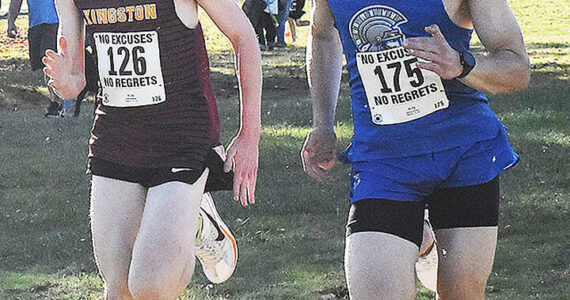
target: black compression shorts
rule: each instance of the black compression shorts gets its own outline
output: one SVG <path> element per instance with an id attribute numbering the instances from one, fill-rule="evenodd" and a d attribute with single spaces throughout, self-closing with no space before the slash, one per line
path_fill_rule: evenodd
<path id="1" fill-rule="evenodd" d="M 429 210 L 429 218 L 434 230 L 452 228 L 497 226 L 499 210 L 499 175 L 489 182 L 478 185 L 455 188 L 447 188 L 437 189 L 423 201 L 397 201 L 381 199 L 363 199 L 352 204 L 350 209 L 347 226 L 347 235 L 358 232 L 384 232 L 398 236 L 414 243 L 419 247 L 422 241 L 424 210 L 426 203 Z"/>

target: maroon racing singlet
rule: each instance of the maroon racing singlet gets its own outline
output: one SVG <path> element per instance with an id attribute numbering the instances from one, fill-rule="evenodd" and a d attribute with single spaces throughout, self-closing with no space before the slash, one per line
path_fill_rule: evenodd
<path id="1" fill-rule="evenodd" d="M 190 29 L 181 22 L 176 13 L 173 0 L 140 0 L 136 1 L 110 0 L 89 1 L 85 0 L 75 0 L 75 4 L 82 13 L 88 32 L 92 36 L 96 51 L 100 88 L 95 120 L 91 135 L 89 156 L 127 166 L 150 168 L 175 167 L 203 170 L 208 151 L 219 142 L 219 127 L 216 104 L 209 80 L 209 65 L 200 24 L 194 29 Z"/>

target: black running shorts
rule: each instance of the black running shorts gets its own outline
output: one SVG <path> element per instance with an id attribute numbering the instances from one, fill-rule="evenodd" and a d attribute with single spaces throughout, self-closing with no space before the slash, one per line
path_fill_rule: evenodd
<path id="1" fill-rule="evenodd" d="M 192 184 L 196 182 L 202 174 L 206 168 L 209 168 L 209 174 L 204 192 L 224 190 L 231 190 L 233 187 L 233 172 L 225 173 L 223 169 L 224 162 L 218 154 L 212 149 L 207 155 L 206 164 L 203 168 L 197 170 L 185 168 L 170 167 L 164 168 L 150 168 L 126 166 L 100 159 L 92 158 L 89 160 L 88 173 L 99 176 L 140 184 L 145 187 L 149 188 L 168 182 L 177 181 Z"/>

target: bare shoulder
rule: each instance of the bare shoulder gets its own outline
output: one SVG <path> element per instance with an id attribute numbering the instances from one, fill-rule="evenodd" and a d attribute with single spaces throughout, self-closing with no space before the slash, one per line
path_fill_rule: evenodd
<path id="1" fill-rule="evenodd" d="M 330 13 L 331 18 L 332 17 L 332 13 L 329 5 L 328 0 L 311 0 L 311 10 L 325 11 L 326 12 Z"/>
<path id="2" fill-rule="evenodd" d="M 173 0 L 175 7 L 176 13 L 179 18 L 184 25 L 189 28 L 196 28 L 198 21 L 198 12 L 197 7 L 198 5 L 196 0 Z"/>
<path id="3" fill-rule="evenodd" d="M 497 11 L 498 12 L 504 13 L 506 7 L 508 12 L 508 4 L 506 0 L 442 0 L 445 9 L 451 20 L 457 25 L 464 28 L 473 29 L 475 23 L 480 23 L 487 19 L 495 17 Z"/>
<path id="4" fill-rule="evenodd" d="M 311 4 L 314 5 L 312 4 L 317 5 L 326 5 L 328 8 L 328 4 L 327 0 L 311 0 Z"/>
<path id="5" fill-rule="evenodd" d="M 457 26 L 469 29 L 473 28 L 472 20 L 471 19 L 468 0 L 442 0 L 445 9 L 450 18 Z"/>
<path id="6" fill-rule="evenodd" d="M 465 3 L 464 5 L 473 23 L 482 23 L 487 21 L 492 22 L 498 21 L 495 19 L 504 19 L 502 18 L 510 19 L 512 12 L 509 5 L 507 0 L 455 0 L 457 1 L 461 1 Z"/>
<path id="7" fill-rule="evenodd" d="M 198 4 L 198 0 L 172 0 L 176 6 L 182 5 L 185 7 L 192 7 L 197 8 Z M 205 0 L 207 1 L 209 0 Z"/>
<path id="8" fill-rule="evenodd" d="M 70 18 L 77 17 L 77 15 L 80 15 L 79 11 L 76 5 L 75 4 L 74 0 L 55 0 L 55 4 L 59 18 L 64 20 Z"/>
<path id="9" fill-rule="evenodd" d="M 57 6 L 61 6 L 76 7 L 75 2 L 74 0 L 55 0 L 55 5 Z"/>
<path id="10" fill-rule="evenodd" d="M 58 7 L 62 8 L 63 7 L 71 7 L 76 8 L 74 0 L 55 0 L 55 6 Z"/>

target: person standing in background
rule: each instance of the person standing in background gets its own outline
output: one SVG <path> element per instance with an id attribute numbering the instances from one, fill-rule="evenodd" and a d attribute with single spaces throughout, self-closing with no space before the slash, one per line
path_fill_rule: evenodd
<path id="1" fill-rule="evenodd" d="M 292 3 L 293 0 L 278 0 L 278 13 L 276 17 L 277 25 L 276 29 L 277 31 L 277 40 L 274 47 L 287 47 L 285 40 L 285 35 L 286 25 L 289 15 Z"/>
<path id="2" fill-rule="evenodd" d="M 305 5 L 305 0 L 293 0 L 290 8 L 288 22 L 291 35 L 292 43 L 296 42 L 296 26 L 307 26 L 311 23 L 307 20 L 301 20 L 301 17 L 306 13 L 303 9 Z"/>
<path id="3" fill-rule="evenodd" d="M 29 34 L 28 32 L 30 62 L 32 71 L 35 71 L 44 67 L 42 57 L 47 49 L 57 50 L 57 34 L 59 22 L 58 16 L 55 7 L 54 0 L 28 0 L 29 20 Z M 22 0 L 11 0 L 9 7 L 7 33 L 9 38 L 15 38 L 18 34 L 18 30 L 15 21 L 20 12 L 22 4 Z M 58 117 L 64 115 L 63 104 L 65 102 L 70 104 L 73 102 L 66 102 L 57 95 L 52 88 L 48 86 L 50 97 L 50 102 L 44 115 L 47 117 Z M 47 86 L 48 77 L 43 75 Z"/>
<path id="4" fill-rule="evenodd" d="M 277 0 L 247 0 L 243 3 L 242 9 L 252 25 L 257 36 L 259 45 L 261 51 L 272 50 L 275 44 L 276 35 L 277 35 L 274 16 L 278 13 L 278 7 Z"/>
<path id="5" fill-rule="evenodd" d="M 278 6 L 278 0 L 265 0 L 266 6 L 262 14 L 260 26 L 256 27 L 255 30 L 258 36 L 258 40 L 262 51 L 268 50 L 272 50 L 276 43 L 276 38 L 277 36 L 275 16 L 279 13 Z"/>

